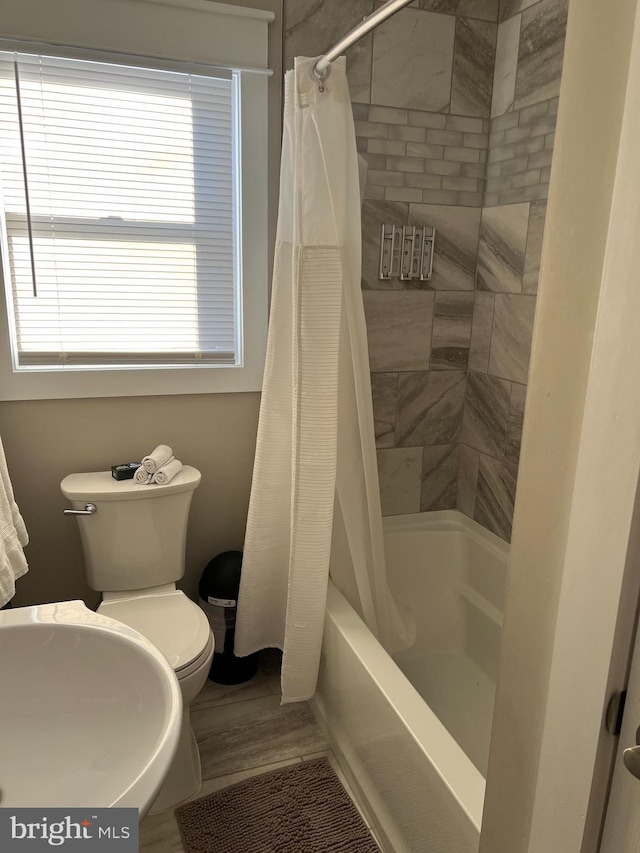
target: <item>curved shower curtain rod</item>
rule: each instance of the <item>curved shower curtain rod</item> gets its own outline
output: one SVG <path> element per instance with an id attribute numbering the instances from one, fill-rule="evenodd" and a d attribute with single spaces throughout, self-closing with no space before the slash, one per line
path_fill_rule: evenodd
<path id="1" fill-rule="evenodd" d="M 413 0 L 388 0 L 384 5 L 367 17 L 333 47 L 317 60 L 312 69 L 312 75 L 321 84 L 329 75 L 332 62 L 339 57 L 350 47 L 383 22 L 409 4 Z"/>

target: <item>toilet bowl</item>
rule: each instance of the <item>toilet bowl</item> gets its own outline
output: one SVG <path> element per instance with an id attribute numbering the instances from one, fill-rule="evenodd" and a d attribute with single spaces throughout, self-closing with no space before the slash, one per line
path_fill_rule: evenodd
<path id="1" fill-rule="evenodd" d="M 173 585 L 169 585 L 129 595 L 106 594 L 98 608 L 98 612 L 132 627 L 157 646 L 172 666 L 177 677 L 183 698 L 183 718 L 177 752 L 161 790 L 149 810 L 151 814 L 170 808 L 198 792 L 201 782 L 201 773 L 199 752 L 190 723 L 190 706 L 206 682 L 214 651 L 214 643 L 208 620 L 202 610 Z"/>
<path id="2" fill-rule="evenodd" d="M 167 486 L 137 484 L 132 481 L 115 481 L 108 472 L 68 475 L 61 483 L 62 492 L 72 503 L 79 524 L 89 585 L 103 595 L 97 611 L 135 629 L 158 647 L 172 666 L 179 682 L 183 700 L 183 719 L 176 755 L 150 811 L 154 813 L 174 806 L 197 793 L 201 783 L 200 757 L 190 721 L 190 706 L 206 682 L 214 650 L 214 641 L 207 618 L 201 609 L 176 588 L 176 582 L 184 574 L 187 519 L 192 496 L 200 481 L 200 473 L 194 468 L 186 466 Z M 94 508 L 87 512 L 88 503 Z"/>

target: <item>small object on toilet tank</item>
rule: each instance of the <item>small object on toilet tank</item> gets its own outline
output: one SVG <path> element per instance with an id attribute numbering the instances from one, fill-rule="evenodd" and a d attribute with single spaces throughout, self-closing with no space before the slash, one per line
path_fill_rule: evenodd
<path id="1" fill-rule="evenodd" d="M 141 463 L 139 462 L 130 462 L 126 463 L 111 466 L 111 473 L 113 478 L 118 481 L 131 479 L 134 477 L 136 470 L 140 467 Z"/>

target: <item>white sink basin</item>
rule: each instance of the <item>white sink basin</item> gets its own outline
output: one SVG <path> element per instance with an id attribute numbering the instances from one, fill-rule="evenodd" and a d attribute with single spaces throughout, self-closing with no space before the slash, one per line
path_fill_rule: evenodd
<path id="1" fill-rule="evenodd" d="M 131 628 L 90 610 L 80 600 L 0 611 L 0 807 L 98 807 L 121 806 L 138 807 L 142 816 L 151 804 L 162 783 L 176 751 L 182 716 L 181 691 L 173 671 L 157 648 Z"/>

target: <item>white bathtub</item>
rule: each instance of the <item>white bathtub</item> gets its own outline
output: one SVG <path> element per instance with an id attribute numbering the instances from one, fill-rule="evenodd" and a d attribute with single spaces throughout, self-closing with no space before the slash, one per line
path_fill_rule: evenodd
<path id="1" fill-rule="evenodd" d="M 330 584 L 318 690 L 311 704 L 386 853 L 476 853 L 478 847 L 498 659 L 508 555 L 507 544 L 458 512 L 450 511 L 385 518 L 385 544 L 389 582 L 397 599 L 410 605 L 417 619 L 416 645 L 390 658 L 334 585 Z"/>

